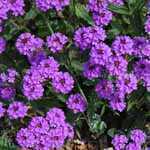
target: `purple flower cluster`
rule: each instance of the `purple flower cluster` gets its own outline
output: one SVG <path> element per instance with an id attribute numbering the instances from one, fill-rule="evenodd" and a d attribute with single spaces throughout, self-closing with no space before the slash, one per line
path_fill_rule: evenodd
<path id="1" fill-rule="evenodd" d="M 6 72 L 0 73 L 0 97 L 5 100 L 9 100 L 13 98 L 14 97 L 16 92 L 14 91 L 16 91 L 14 87 L 15 82 L 16 80 L 16 76 L 17 78 L 18 74 L 15 69 L 11 68 L 8 68 Z"/>
<path id="2" fill-rule="evenodd" d="M 133 47 L 133 40 L 128 36 L 117 36 L 112 45 L 112 49 L 115 53 L 116 52 L 117 55 L 122 55 L 127 54 L 131 55 L 134 50 Z"/>
<path id="3" fill-rule="evenodd" d="M 16 42 L 16 46 L 17 50 L 21 53 L 19 54 L 25 55 L 31 57 L 29 56 L 33 55 L 34 52 L 37 51 L 43 50 L 43 44 L 44 44 L 43 40 L 37 37 L 36 37 L 30 33 L 26 32 L 27 33 L 22 33 L 18 38 Z"/>
<path id="4" fill-rule="evenodd" d="M 6 42 L 4 38 L 0 37 L 0 54 L 5 51 L 6 47 Z"/>
<path id="5" fill-rule="evenodd" d="M 116 5 L 120 6 L 124 4 L 124 0 L 108 0 L 109 2 L 110 3 L 114 5 Z"/>
<path id="6" fill-rule="evenodd" d="M 107 0 L 101 0 L 103 1 L 99 0 L 101 1 L 97 0 L 89 0 L 88 2 L 87 9 L 91 12 L 92 12 L 94 23 L 95 21 L 95 25 L 101 26 L 105 26 L 109 24 L 111 21 L 113 16 L 111 11 L 109 11 L 107 7 L 109 3 Z"/>
<path id="7" fill-rule="evenodd" d="M 56 1 L 52 0 L 36 0 L 36 4 L 37 8 L 41 10 L 42 11 L 46 12 L 47 11 L 50 9 L 57 9 L 55 10 L 59 11 L 63 10 L 64 7 L 69 5 L 70 4 L 70 0 L 54 0 Z"/>
<path id="8" fill-rule="evenodd" d="M 150 90 L 150 61 L 146 59 L 142 59 L 137 62 L 136 63 L 134 66 L 134 71 L 135 75 L 137 78 L 138 79 L 143 81 L 144 82 L 144 86 L 146 87 L 149 92 Z"/>
<path id="9" fill-rule="evenodd" d="M 1 0 L 0 3 L 0 24 L 2 24 L 3 21 L 7 19 L 9 14 L 11 13 L 12 15 L 17 16 L 24 15 L 25 11 L 24 10 L 25 5 L 24 0 Z M 0 26 L 1 29 L 1 25 Z"/>
<path id="10" fill-rule="evenodd" d="M 27 128 L 21 128 L 18 132 L 16 138 L 17 141 L 19 145 L 23 148 L 31 148 L 35 150 L 42 150 L 57 149 L 61 147 L 64 143 L 66 139 L 72 139 L 74 136 L 74 131 L 72 126 L 65 121 L 65 117 L 64 113 L 61 109 L 57 108 L 51 108 L 47 113 L 46 117 L 36 116 L 38 117 L 33 117 Z"/>
<path id="11" fill-rule="evenodd" d="M 74 113 L 83 112 L 85 111 L 87 107 L 87 103 L 85 99 L 81 94 L 78 93 L 70 95 L 66 103 L 68 108 L 72 110 Z"/>
<path id="12" fill-rule="evenodd" d="M 99 64 L 94 64 L 90 61 L 89 61 L 85 63 L 84 62 L 83 69 L 83 76 L 90 80 L 95 79 L 93 78 L 97 78 L 101 76 L 101 73 L 103 69 L 102 66 L 98 65 Z"/>
<path id="13" fill-rule="evenodd" d="M 56 92 L 60 92 L 64 94 L 67 94 L 73 89 L 74 85 L 74 81 L 71 75 L 67 72 L 58 72 L 58 74 L 57 72 L 52 80 L 52 85 L 54 89 Z"/>
<path id="14" fill-rule="evenodd" d="M 145 24 L 145 30 L 149 35 L 150 33 L 150 16 L 148 16 L 146 21 Z"/>
<path id="15" fill-rule="evenodd" d="M 138 129 L 135 129 L 131 131 L 130 134 L 129 138 L 128 138 L 124 135 L 120 135 L 118 134 L 113 137 L 112 144 L 114 146 L 115 150 L 123 150 L 121 149 L 128 150 L 132 150 L 136 149 L 137 150 L 141 150 L 142 148 L 141 149 L 142 144 L 144 144 L 146 139 L 146 135 L 145 134 L 142 130 Z"/>
<path id="16" fill-rule="evenodd" d="M 20 102 L 16 102 L 16 101 L 12 103 L 11 103 L 8 108 L 7 111 L 7 113 L 10 119 L 14 119 L 23 118 L 27 115 L 28 107 L 22 103 Z"/>
<path id="17" fill-rule="evenodd" d="M 68 38 L 64 35 L 61 33 L 56 33 L 52 34 L 52 35 L 47 37 L 47 43 L 48 47 L 50 50 L 51 51 L 54 53 L 56 53 L 62 51 L 64 46 L 68 41 Z"/>
<path id="18" fill-rule="evenodd" d="M 52 80 L 52 85 L 54 89 L 56 92 L 60 92 L 64 94 L 68 94 L 72 89 L 74 86 L 74 81 L 71 75 L 67 72 L 60 72 L 59 69 L 59 64 L 53 57 L 49 57 L 40 61 L 38 65 L 32 66 L 31 67 L 26 73 L 23 80 L 23 91 L 24 95 L 29 99 L 27 100 L 35 100 L 40 99 L 43 95 L 44 91 L 44 87 L 43 86 L 45 81 L 50 80 Z"/>
<path id="19" fill-rule="evenodd" d="M 3 106 L 3 105 L 0 101 L 0 117 L 1 119 L 4 115 L 6 110 L 5 109 Z"/>
<path id="20" fill-rule="evenodd" d="M 128 138 L 124 135 L 115 135 L 113 138 L 112 143 L 115 149 L 116 150 L 120 150 L 125 149 L 125 147 L 128 142 Z"/>
<path id="21" fill-rule="evenodd" d="M 149 69 L 149 65 L 147 65 L 144 69 L 140 71 L 139 64 L 142 61 L 149 64 L 150 49 L 150 42 L 148 39 L 141 37 L 136 37 L 132 38 L 126 35 L 121 35 L 116 37 L 112 43 L 111 47 L 104 43 L 106 36 L 105 32 L 102 27 L 94 26 L 89 27 L 82 27 L 76 30 L 74 37 L 75 45 L 83 51 L 87 49 L 90 49 L 89 56 L 89 60 L 83 64 L 83 76 L 90 80 L 97 78 L 103 78 L 103 74 L 104 72 L 109 79 L 110 76 L 113 80 L 113 83 L 108 84 L 107 88 L 107 78 L 104 83 L 100 86 L 101 82 L 96 86 L 96 92 L 100 98 L 108 99 L 110 106 L 113 110 L 123 111 L 126 107 L 125 99 L 127 94 L 131 94 L 135 89 L 137 91 L 138 83 L 141 79 L 144 83 L 144 87 L 145 85 L 149 91 L 150 89 Z M 104 1 L 95 1 L 89 0 L 88 9 L 93 12 L 97 12 L 100 8 L 107 9 L 107 6 Z M 129 71 L 128 67 L 130 63 L 130 57 L 133 56 L 142 59 L 139 61 L 135 64 L 134 70 Z M 121 3 L 117 4 L 122 5 Z M 108 93 L 109 90 L 109 95 Z"/>
<path id="22" fill-rule="evenodd" d="M 91 27 L 82 27 L 76 30 L 75 33 L 74 37 L 75 45 L 81 49 L 82 50 L 89 49 L 93 46 L 91 45 L 94 45 L 100 42 L 105 40 L 106 36 L 105 30 L 101 27 L 95 26 Z"/>

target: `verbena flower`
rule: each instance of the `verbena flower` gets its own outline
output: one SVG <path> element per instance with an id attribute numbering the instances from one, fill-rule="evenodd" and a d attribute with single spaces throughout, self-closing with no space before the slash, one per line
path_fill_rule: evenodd
<path id="1" fill-rule="evenodd" d="M 130 136 L 131 140 L 135 142 L 135 143 L 139 145 L 145 143 L 146 137 L 145 133 L 141 130 L 139 129 L 135 129 L 130 132 Z"/>
<path id="2" fill-rule="evenodd" d="M 24 104 L 21 102 L 16 102 L 18 101 L 11 103 L 8 108 L 7 111 L 7 113 L 10 119 L 16 119 L 23 118 L 27 115 L 28 107 Z"/>
<path id="3" fill-rule="evenodd" d="M 125 149 L 125 145 L 127 144 L 128 140 L 128 138 L 124 135 L 115 135 L 113 138 L 112 143 L 115 149 L 116 150 L 120 150 Z"/>
<path id="4" fill-rule="evenodd" d="M 115 40 L 112 45 L 112 48 L 116 54 L 116 55 L 129 54 L 131 55 L 133 52 L 134 51 L 133 46 L 133 40 L 128 36 L 117 36 Z"/>
<path id="5" fill-rule="evenodd" d="M 91 61 L 96 64 L 102 65 L 106 65 L 106 63 L 107 63 L 109 58 L 112 54 L 111 50 L 108 45 L 105 45 L 107 44 L 100 42 L 102 43 L 95 44 L 92 48 L 90 54 Z"/>
<path id="6" fill-rule="evenodd" d="M 106 9 L 101 9 L 97 12 L 93 13 L 93 19 L 96 25 L 99 26 L 103 26 L 104 24 L 104 26 L 108 25 L 111 21 L 113 16 L 111 11 L 110 11 Z"/>
<path id="7" fill-rule="evenodd" d="M 73 89 L 74 85 L 74 81 L 72 76 L 67 72 L 59 72 L 55 74 L 53 79 L 52 80 L 52 85 L 55 91 L 58 92 L 65 94 L 68 94 Z"/>
<path id="8" fill-rule="evenodd" d="M 63 34 L 58 32 L 59 33 L 55 33 L 50 36 L 47 37 L 47 43 L 48 47 L 50 50 L 51 51 L 54 53 L 57 53 L 63 50 L 64 46 L 68 41 L 68 38 L 64 35 Z"/>
<path id="9" fill-rule="evenodd" d="M 70 95 L 66 103 L 68 108 L 72 110 L 74 113 L 83 112 L 85 111 L 87 107 L 87 103 L 85 99 L 81 94 L 78 93 Z"/>
<path id="10" fill-rule="evenodd" d="M 145 24 L 145 30 L 149 35 L 150 31 L 150 16 L 148 16 L 146 21 Z"/>
<path id="11" fill-rule="evenodd" d="M 9 100 L 13 98 L 14 97 L 16 92 L 15 88 L 11 87 L 7 86 L 9 87 L 0 87 L 0 97 L 5 100 Z"/>
<path id="12" fill-rule="evenodd" d="M 102 68 L 103 67 L 97 64 L 94 64 L 90 61 L 89 61 L 83 64 L 83 73 L 84 77 L 85 77 L 90 80 L 95 79 L 93 78 L 97 78 L 101 76 Z"/>

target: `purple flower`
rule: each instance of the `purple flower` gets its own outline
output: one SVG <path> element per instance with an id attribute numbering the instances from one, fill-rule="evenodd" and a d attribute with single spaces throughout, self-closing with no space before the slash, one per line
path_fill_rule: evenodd
<path id="1" fill-rule="evenodd" d="M 123 91 L 125 93 L 129 94 L 135 90 L 137 89 L 137 79 L 135 75 L 133 74 L 125 74 L 121 76 L 119 76 L 119 77 L 117 81 L 116 80 L 116 85 L 119 90 L 119 91 Z"/>
<path id="2" fill-rule="evenodd" d="M 78 29 L 75 31 L 74 37 L 75 45 L 80 48 L 82 49 L 80 50 L 84 50 L 87 49 L 91 47 L 91 42 L 92 38 L 90 32 L 90 27 L 82 27 Z"/>
<path id="3" fill-rule="evenodd" d="M 121 112 L 126 108 L 126 103 L 122 100 L 120 98 L 114 97 L 114 99 L 112 99 L 109 103 L 111 108 L 115 111 L 115 110 Z"/>
<path id="4" fill-rule="evenodd" d="M 91 60 L 94 64 L 104 65 L 108 62 L 108 58 L 112 55 L 111 50 L 106 44 L 101 42 L 102 43 L 99 43 L 92 47 L 90 54 Z"/>
<path id="5" fill-rule="evenodd" d="M 54 0 L 56 1 L 52 0 L 51 0 L 51 4 L 53 8 L 54 8 L 58 11 L 61 11 L 64 7 L 69 5 L 70 4 L 70 0 Z"/>
<path id="6" fill-rule="evenodd" d="M 126 104 L 123 99 L 123 97 L 122 99 L 120 95 L 122 94 L 116 92 L 116 93 L 113 94 L 110 99 L 109 103 L 110 107 L 114 110 L 116 110 L 120 112 L 121 112 L 126 108 Z"/>
<path id="7" fill-rule="evenodd" d="M 93 14 L 93 19 L 95 23 L 97 26 L 101 26 L 105 25 L 105 26 L 109 24 L 111 22 L 112 18 L 112 14 L 109 10 L 105 9 L 100 9 L 98 12 L 94 13 Z"/>
<path id="8" fill-rule="evenodd" d="M 23 129 L 25 128 L 21 128 L 17 133 L 16 139 L 19 145 L 23 148 L 31 148 L 35 145 L 36 141 L 34 134 L 28 129 L 27 128 Z"/>
<path id="9" fill-rule="evenodd" d="M 75 43 L 76 46 L 80 48 L 82 49 L 80 50 L 90 49 L 92 46 L 93 45 L 105 40 L 106 36 L 105 30 L 103 28 L 96 26 L 92 26 L 94 27 L 82 27 L 75 31 L 74 39 Z"/>
<path id="10" fill-rule="evenodd" d="M 141 57 L 141 51 L 145 46 L 147 42 L 146 38 L 144 37 L 134 37 L 133 40 L 133 51 L 134 49 L 133 54 L 140 57 Z"/>
<path id="11" fill-rule="evenodd" d="M 120 6 L 124 4 L 124 0 L 107 0 L 114 5 L 116 5 Z"/>
<path id="12" fill-rule="evenodd" d="M 87 9 L 91 12 L 98 12 L 102 9 L 106 9 L 108 5 L 108 4 L 107 0 L 88 0 Z"/>
<path id="13" fill-rule="evenodd" d="M 64 46 L 68 41 L 68 38 L 64 35 L 61 33 L 56 33 L 52 34 L 52 35 L 47 37 L 47 44 L 49 49 L 54 53 L 55 53 L 59 52 L 63 50 Z"/>
<path id="14" fill-rule="evenodd" d="M 6 47 L 6 40 L 5 42 L 4 38 L 0 37 L 0 54 L 5 51 Z"/>
<path id="15" fill-rule="evenodd" d="M 150 16 L 148 16 L 146 21 L 145 24 L 145 30 L 149 35 L 150 31 Z"/>
<path id="16" fill-rule="evenodd" d="M 30 63 L 32 66 L 36 66 L 40 64 L 39 63 L 43 60 L 46 59 L 46 53 L 45 52 L 41 50 L 42 51 L 36 51 L 31 54 L 33 55 L 28 56 L 28 59 Z"/>
<path id="17" fill-rule="evenodd" d="M 117 36 L 115 40 L 112 45 L 112 48 L 116 54 L 117 55 L 127 54 L 131 55 L 133 53 L 134 49 L 133 48 L 133 44 L 134 44 L 132 39 L 128 36 Z"/>
<path id="18" fill-rule="evenodd" d="M 143 60 L 141 60 L 137 62 L 134 66 L 134 72 L 138 80 L 139 79 L 143 81 L 145 86 L 146 86 L 148 91 L 150 91 L 150 61 L 145 59 Z"/>
<path id="19" fill-rule="evenodd" d="M 30 33 L 22 33 L 18 38 L 16 42 L 16 47 L 19 52 L 24 55 L 29 55 L 30 57 L 30 55 L 34 50 L 34 43 L 35 39 L 34 36 Z"/>
<path id="20" fill-rule="evenodd" d="M 0 3 L 0 22 L 2 22 L 2 20 L 6 20 L 8 18 L 7 14 L 9 10 L 9 9 L 7 4 L 9 3 L 5 0 L 1 0 Z"/>
<path id="21" fill-rule="evenodd" d="M 127 72 L 127 68 L 128 62 L 123 58 L 125 57 L 119 56 L 111 56 L 109 59 L 107 65 L 106 63 L 106 67 L 111 75 L 117 75 L 118 76 Z"/>
<path id="22" fill-rule="evenodd" d="M 130 143 L 126 145 L 126 149 L 124 150 L 141 150 L 141 146 L 140 145 L 139 146 L 137 142 L 137 144 L 132 142 L 130 142 Z"/>
<path id="23" fill-rule="evenodd" d="M 65 120 L 65 115 L 63 111 L 61 109 L 57 108 L 55 108 L 55 107 L 51 109 L 47 112 L 46 117 L 47 122 L 48 121 L 51 128 L 55 128 L 60 126 L 60 125 L 64 124 Z"/>
<path id="24" fill-rule="evenodd" d="M 55 74 L 53 79 L 52 80 L 52 85 L 54 89 L 56 92 L 60 92 L 64 94 L 68 94 L 73 88 L 74 86 L 74 82 L 73 77 L 67 72 L 62 73 L 64 72 L 59 72 Z"/>
<path id="25" fill-rule="evenodd" d="M 40 62 L 38 66 L 39 68 L 40 73 L 45 79 L 50 78 L 50 79 L 54 78 L 55 74 L 58 73 L 59 69 L 59 65 L 60 66 L 58 62 L 52 57 L 48 57 L 48 59 L 45 59 Z"/>
<path id="26" fill-rule="evenodd" d="M 3 106 L 3 105 L 0 101 L 0 117 L 1 119 L 4 115 L 6 110 L 5 109 Z"/>
<path id="27" fill-rule="evenodd" d="M 28 129 L 34 133 L 35 134 L 46 134 L 49 130 L 49 125 L 46 119 L 42 117 L 33 117 L 28 127 Z"/>
<path id="28" fill-rule="evenodd" d="M 116 150 L 123 150 L 124 149 L 126 144 L 127 144 L 128 140 L 128 138 L 124 135 L 115 135 L 113 138 L 112 143 L 115 149 Z"/>
<path id="29" fill-rule="evenodd" d="M 44 89 L 42 85 L 43 84 L 38 83 L 34 83 L 30 82 L 32 83 L 28 82 L 24 82 L 23 85 L 23 92 L 24 96 L 26 96 L 28 100 L 36 100 L 40 99 L 43 95 L 44 91 Z"/>
<path id="30" fill-rule="evenodd" d="M 24 55 L 31 56 L 29 55 L 33 55 L 33 52 L 38 51 L 43 49 L 43 45 L 44 43 L 42 39 L 38 38 L 37 38 L 33 35 L 31 33 L 25 32 L 27 33 L 22 33 L 18 38 L 16 42 L 16 47 L 19 52 Z"/>
<path id="31" fill-rule="evenodd" d="M 24 15 L 25 11 L 24 13 L 24 9 L 25 5 L 24 0 L 8 0 L 8 6 L 10 11 L 12 11 L 13 15 L 17 16 L 22 15 Z"/>
<path id="32" fill-rule="evenodd" d="M 93 26 L 93 28 L 92 26 L 90 32 L 92 39 L 92 45 L 96 45 L 100 43 L 100 42 L 105 40 L 106 38 L 106 34 L 105 30 L 101 27 L 97 26 Z"/>
<path id="33" fill-rule="evenodd" d="M 15 95 L 15 89 L 12 87 L 1 87 L 0 90 L 0 97 L 5 100 L 9 100 L 13 98 Z"/>
<path id="34" fill-rule="evenodd" d="M 147 44 L 146 42 L 144 46 L 141 50 L 141 54 L 144 56 L 149 58 L 150 56 L 150 41 L 147 41 Z"/>
<path id="35" fill-rule="evenodd" d="M 83 64 L 83 73 L 84 77 L 85 77 L 90 80 L 95 79 L 93 78 L 97 78 L 101 76 L 102 69 L 102 65 L 101 67 L 100 65 L 91 63 L 91 60 Z"/>
<path id="36" fill-rule="evenodd" d="M 78 93 L 70 95 L 66 103 L 68 108 L 72 110 L 74 113 L 83 112 L 85 111 L 87 107 L 87 103 L 85 99 L 81 94 Z"/>
<path id="37" fill-rule="evenodd" d="M 135 129 L 131 131 L 130 136 L 131 140 L 132 140 L 137 144 L 143 145 L 141 144 L 145 143 L 146 139 L 146 135 L 142 130 L 138 129 Z"/>
<path id="38" fill-rule="evenodd" d="M 73 128 L 70 124 L 66 123 L 67 129 L 68 129 L 68 133 L 67 138 L 69 139 L 73 139 L 74 137 L 74 132 Z"/>
<path id="39" fill-rule="evenodd" d="M 7 112 L 10 119 L 14 119 L 23 118 L 27 115 L 28 107 L 24 104 L 20 102 L 13 102 L 13 103 L 9 105 Z"/>
<path id="40" fill-rule="evenodd" d="M 45 12 L 50 9 L 52 8 L 51 1 L 52 0 L 36 0 L 36 5 L 38 9 Z"/>
<path id="41" fill-rule="evenodd" d="M 112 93 L 113 95 L 114 90 L 113 87 L 114 89 L 113 83 L 111 81 L 107 80 L 100 80 L 100 81 L 96 86 L 95 90 L 99 97 L 103 97 L 102 98 L 110 100 Z"/>
<path id="42" fill-rule="evenodd" d="M 18 75 L 17 71 L 15 69 L 11 68 L 7 70 L 8 74 L 7 81 L 8 79 L 8 83 L 14 83 L 16 79 L 16 78 Z"/>

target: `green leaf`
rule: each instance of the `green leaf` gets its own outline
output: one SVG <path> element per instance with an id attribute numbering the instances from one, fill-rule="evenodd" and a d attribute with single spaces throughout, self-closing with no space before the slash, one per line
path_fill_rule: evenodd
<path id="1" fill-rule="evenodd" d="M 107 128 L 107 126 L 105 122 L 101 120 L 101 117 L 97 114 L 95 114 L 91 116 L 89 123 L 90 128 L 91 132 L 95 133 L 102 134 L 104 133 L 106 128 Z"/>
<path id="2" fill-rule="evenodd" d="M 115 134 L 116 129 L 114 128 L 112 128 L 108 130 L 107 133 L 110 137 L 113 137 Z"/>
<path id="3" fill-rule="evenodd" d="M 10 141 L 10 140 L 3 136 L 1 137 L 0 138 L 0 149 L 3 150 L 17 150 L 17 146 Z"/>
<path id="4" fill-rule="evenodd" d="M 120 6 L 110 5 L 109 8 L 109 10 L 118 14 L 126 15 L 130 15 L 130 12 L 128 8 L 124 6 Z"/>
<path id="5" fill-rule="evenodd" d="M 37 9 L 32 8 L 31 10 L 30 8 L 30 11 L 26 13 L 25 17 L 25 21 L 26 20 L 34 19 L 37 15 L 38 14 L 36 10 Z"/>
<path id="6" fill-rule="evenodd" d="M 93 25 L 93 22 L 91 17 L 88 13 L 84 5 L 80 4 L 77 4 L 75 7 L 75 12 L 77 17 L 85 20 L 85 22 L 86 20 L 88 24 Z"/>

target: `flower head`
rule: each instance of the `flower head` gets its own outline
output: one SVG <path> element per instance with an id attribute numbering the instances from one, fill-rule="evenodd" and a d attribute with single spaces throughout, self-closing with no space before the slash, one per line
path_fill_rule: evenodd
<path id="1" fill-rule="evenodd" d="M 24 104 L 20 102 L 13 102 L 13 103 L 9 105 L 7 112 L 10 119 L 14 119 L 23 118 L 27 115 L 28 107 Z"/>
<path id="2" fill-rule="evenodd" d="M 87 106 L 87 104 L 85 99 L 81 94 L 77 93 L 78 94 L 74 94 L 70 95 L 66 103 L 68 108 L 72 110 L 74 113 L 83 112 L 86 110 Z"/>

